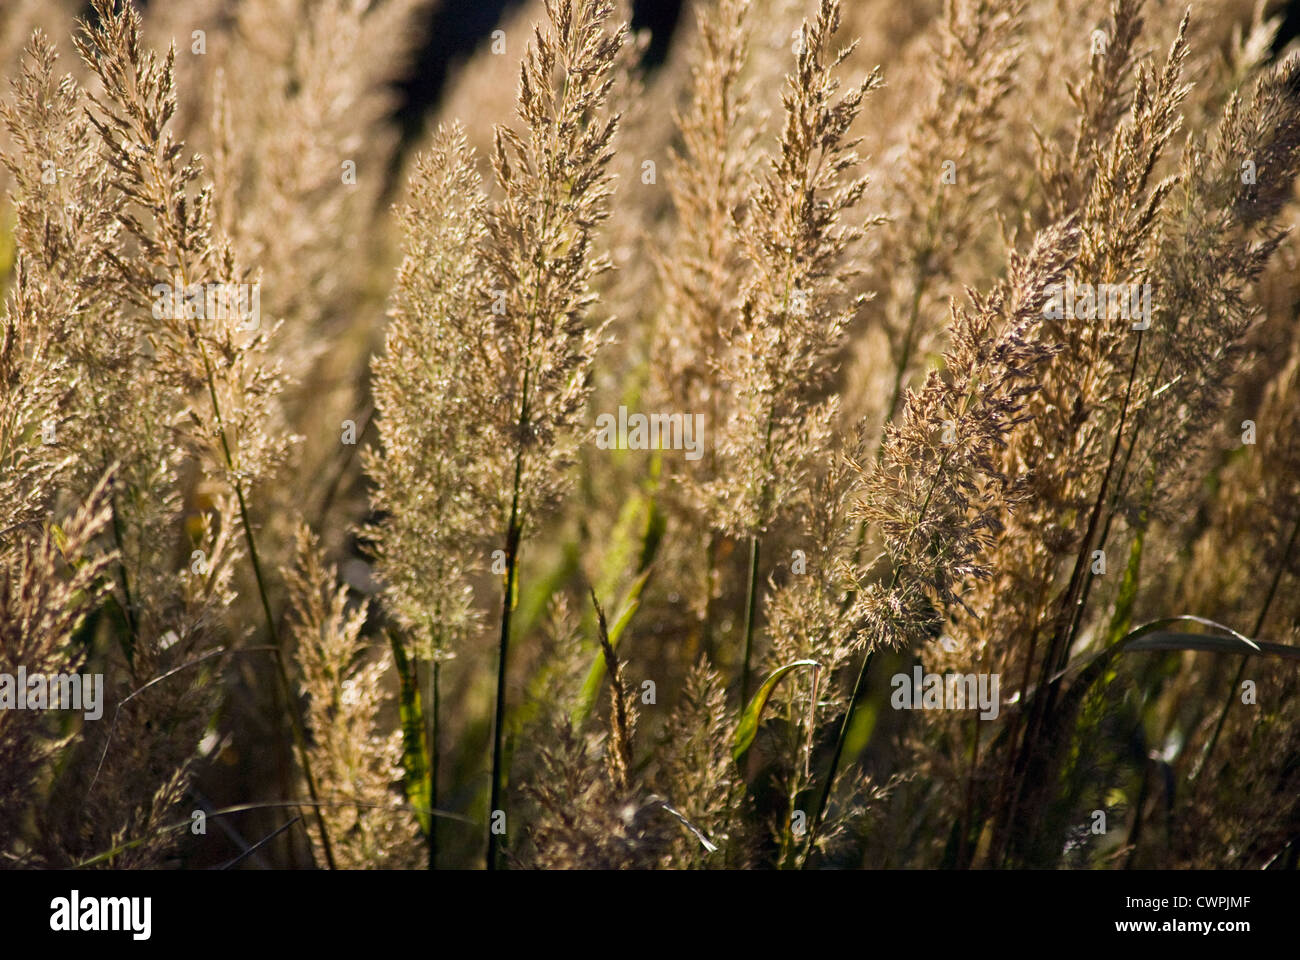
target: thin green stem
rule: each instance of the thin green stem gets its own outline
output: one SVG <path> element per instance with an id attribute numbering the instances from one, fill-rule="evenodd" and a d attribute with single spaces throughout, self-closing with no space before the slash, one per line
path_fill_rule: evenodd
<path id="1" fill-rule="evenodd" d="M 1251 639 L 1258 639 L 1263 627 L 1285 570 L 1300 533 L 1300 515 L 1298 515 L 1281 558 L 1275 570 L 1270 586 L 1250 634 Z M 1223 730 L 1229 711 L 1241 682 L 1249 657 L 1243 656 L 1220 712 L 1213 732 L 1192 778 L 1195 783 L 1207 766 Z"/>
<path id="2" fill-rule="evenodd" d="M 253 533 L 242 482 L 237 476 L 216 393 L 214 373 L 202 339 L 196 335 L 195 339 L 200 351 L 205 370 L 210 399 L 227 468 L 230 473 L 230 483 L 235 493 L 246 544 L 270 638 L 277 649 L 282 649 L 277 623 L 271 609 L 264 575 Z M 311 799 L 314 803 L 319 800 L 316 783 L 311 766 L 304 733 L 295 708 L 292 688 L 282 656 L 275 659 L 277 685 L 281 702 L 279 706 L 288 718 L 294 744 Z M 321 807 L 317 806 L 315 812 L 324 855 L 329 869 L 336 869 L 328 833 Z"/>
<path id="3" fill-rule="evenodd" d="M 741 673 L 740 702 L 743 711 L 749 702 L 750 684 L 750 670 L 756 611 L 759 574 L 760 538 L 755 534 L 751 539 L 749 557 L 749 570 L 744 635 L 744 652 Z"/>
<path id="4" fill-rule="evenodd" d="M 974 856 L 974 851 L 970 849 L 970 834 L 974 813 L 979 752 L 979 732 L 980 716 L 974 715 L 971 719 L 972 738 L 970 768 L 967 787 L 967 792 L 961 824 L 961 832 L 959 848 L 958 863 L 961 868 L 965 868 Z"/>
<path id="5" fill-rule="evenodd" d="M 115 496 L 110 495 L 110 500 L 112 515 L 112 528 L 118 555 L 118 570 L 124 597 L 123 612 L 128 631 L 128 636 L 123 644 L 124 652 L 128 665 L 133 667 L 135 644 L 138 638 L 138 625 L 135 613 L 135 606 L 130 588 L 126 563 L 126 553 L 120 515 L 117 508 Z"/>
<path id="6" fill-rule="evenodd" d="M 914 345 L 913 341 L 916 324 L 918 319 L 922 288 L 919 282 L 914 285 L 908 322 L 900 355 L 897 365 L 889 405 L 883 423 L 889 423 L 896 413 L 901 399 L 908 368 L 910 367 Z M 883 435 L 882 441 L 877 450 L 877 460 L 884 453 Z M 927 250 L 925 257 L 929 255 Z"/>
<path id="7" fill-rule="evenodd" d="M 825 781 L 816 807 L 808 825 L 807 849 L 804 860 L 805 865 L 814 848 L 815 839 L 826 809 L 834 785 L 847 735 L 854 711 L 864 685 L 875 652 L 870 650 L 865 657 L 856 679 L 835 744 Z"/>
<path id="8" fill-rule="evenodd" d="M 503 754 L 502 750 L 505 710 L 508 653 L 519 540 L 517 521 L 518 492 L 516 479 L 516 488 L 508 531 L 506 554 L 506 580 L 503 588 L 495 707 L 493 729 L 493 749 L 489 807 L 487 821 L 488 839 L 485 867 L 489 872 L 496 869 L 498 843 L 493 820 L 500 803 L 503 769 Z"/>
<path id="9" fill-rule="evenodd" d="M 438 805 L 438 777 L 440 756 L 438 742 L 439 729 L 438 724 L 440 689 L 440 660 L 435 657 L 430 666 L 432 691 L 431 700 L 431 714 L 432 728 L 429 734 L 430 768 L 430 806 L 436 808 Z M 437 870 L 437 818 L 431 816 L 428 837 L 428 866 L 430 870 Z"/>
<path id="10" fill-rule="evenodd" d="M 210 402 L 230 483 L 236 495 L 246 542 L 270 638 L 277 649 L 281 649 L 278 627 L 271 610 L 264 576 L 251 526 L 243 484 L 236 470 L 217 393 L 213 368 L 204 343 L 196 325 L 190 325 L 189 332 L 200 353 Z M 312 801 L 318 801 L 315 779 L 312 772 L 304 735 L 293 702 L 291 686 L 282 657 L 275 657 L 278 694 L 284 703 L 277 704 L 277 713 L 282 709 L 289 720 L 294 743 Z M 163 218 L 162 223 L 170 238 L 178 276 L 184 290 L 189 288 L 188 271 L 186 267 L 186 245 L 176 231 L 170 218 Z M 168 196 L 167 180 L 159 166 L 158 139 L 154 137 L 154 149 L 149 159 L 149 166 L 154 179 L 157 196 L 164 199 Z M 316 806 L 316 816 L 326 862 L 331 869 L 335 868 L 332 850 L 321 808 Z"/>
<path id="11" fill-rule="evenodd" d="M 499 809 L 503 768 L 503 738 L 509 641 L 517 570 L 517 559 L 522 532 L 519 516 L 519 508 L 523 463 L 523 439 L 528 420 L 531 367 L 531 347 L 536 318 L 534 307 L 528 342 L 529 349 L 522 381 L 520 413 L 518 423 L 518 444 L 515 453 L 511 506 L 506 533 L 506 576 L 502 596 L 496 692 L 493 728 L 493 747 L 489 804 L 487 820 L 487 844 L 484 869 L 491 871 L 496 869 L 498 843 L 493 822 L 495 811 Z"/>

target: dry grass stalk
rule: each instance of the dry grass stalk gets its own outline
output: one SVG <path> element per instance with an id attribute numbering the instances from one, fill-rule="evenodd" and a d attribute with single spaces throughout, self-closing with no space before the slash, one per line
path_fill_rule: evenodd
<path id="1" fill-rule="evenodd" d="M 1295 864 L 1300 545 L 1294 195 L 1300 167 L 1300 68 L 1265 5 L 1209 0 L 1191 20 L 1176 5 L 1135 0 L 929 0 L 903 8 L 820 0 L 723 0 L 695 5 L 689 43 L 628 36 L 623 0 L 539 0 L 510 17 L 456 76 L 435 132 L 407 166 L 390 99 L 426 0 L 154 4 L 96 0 L 63 67 L 48 36 L 69 34 L 66 6 L 16 5 L 0 28 L 10 95 L 0 108 L 5 205 L 0 223 L 0 685 L 19 669 L 103 675 L 103 722 L 0 708 L 0 864 L 41 867 L 203 865 L 467 866 L 482 863 L 485 807 L 488 867 L 1283 866 Z M 661 438 L 638 457 L 596 441 L 591 416 L 612 407 L 706 419 L 699 460 Z M 993 681 L 991 709 L 908 709 L 889 692 L 918 669 Z M 264 284 L 259 323 L 161 304 L 159 289 Z M 196 805 L 223 819 L 207 836 L 180 829 Z M 1047 310 L 1064 284 L 1083 295 L 1084 311 Z M 1105 834 L 1079 828 L 1099 808 L 1112 819 Z M 191 47 L 191 23 L 204 24 L 209 53 Z"/>

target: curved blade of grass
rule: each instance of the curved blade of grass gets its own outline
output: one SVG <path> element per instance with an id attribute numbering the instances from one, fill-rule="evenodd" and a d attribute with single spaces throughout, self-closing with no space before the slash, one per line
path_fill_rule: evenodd
<path id="1" fill-rule="evenodd" d="M 1242 655 L 1270 656 L 1285 659 L 1300 660 L 1300 647 L 1256 641 L 1223 624 L 1194 615 L 1182 615 L 1152 621 L 1130 632 L 1118 642 L 1092 656 L 1081 668 L 1061 709 L 1078 704 L 1085 693 L 1105 672 L 1116 654 L 1164 650 L 1190 650 Z M 1227 636 L 1198 632 L 1179 632 L 1165 629 L 1180 623 L 1196 623 L 1226 632 Z M 1075 668 L 1068 667 L 1052 680 L 1058 679 Z"/>
<path id="2" fill-rule="evenodd" d="M 1300 647 L 1259 641 L 1252 641 L 1236 637 L 1226 637 L 1200 633 L 1187 633 L 1168 631 L 1162 631 L 1147 635 L 1126 645 L 1122 653 L 1156 650 L 1189 650 L 1276 657 L 1284 659 L 1300 660 Z"/>
<path id="3" fill-rule="evenodd" d="M 1086 695 L 1111 668 L 1117 655 L 1129 653 L 1188 650 L 1241 655 L 1269 656 L 1300 661 L 1300 647 L 1256 641 L 1223 624 L 1193 615 L 1182 615 L 1152 621 L 1131 631 L 1120 640 L 1092 656 L 1080 669 L 1077 677 L 1058 706 L 1054 721 L 1059 732 L 1073 727 Z M 1181 623 L 1196 623 L 1224 633 L 1184 632 L 1166 629 Z M 1056 736 L 1057 743 L 1074 743 L 1074 734 Z M 1054 681 L 1075 668 L 1068 667 L 1054 677 Z"/>
<path id="4" fill-rule="evenodd" d="M 1077 670 L 1081 676 L 1095 673 L 1106 665 L 1116 654 L 1146 650 L 1200 649 L 1237 654 L 1262 654 L 1264 649 L 1260 644 L 1230 627 L 1212 620 L 1194 615 L 1180 615 L 1151 621 L 1129 632 L 1122 638 L 1087 658 L 1085 662 L 1071 664 L 1050 679 L 1054 682 Z M 1229 637 L 1200 633 L 1179 633 L 1165 629 L 1181 623 L 1195 623 L 1222 631 Z M 1199 647 L 1173 645 L 1172 636 L 1185 639 L 1198 637 L 1222 642 Z M 1142 639 L 1158 633 L 1168 634 L 1159 647 L 1141 644 Z M 1276 644 L 1265 644 L 1270 649 L 1290 650 L 1295 649 Z M 1284 653 L 1273 653 L 1278 656 L 1289 656 Z"/>
<path id="5" fill-rule="evenodd" d="M 1196 623 L 1214 628 L 1222 631 L 1249 647 L 1257 647 L 1256 642 L 1230 627 L 1212 620 L 1194 615 L 1178 615 L 1149 622 L 1127 634 L 1120 642 L 1121 649 L 1129 646 L 1139 638 L 1160 630 L 1164 627 L 1186 622 Z M 1242 652 L 1239 648 L 1232 652 Z"/>
<path id="6" fill-rule="evenodd" d="M 624 505 L 611 537 L 600 578 L 595 588 L 598 595 L 612 595 L 631 564 L 636 577 L 625 593 L 608 640 L 615 648 L 625 623 L 634 614 L 666 528 L 666 519 L 653 496 L 659 469 L 657 456 L 652 465 L 652 477 L 647 490 L 635 493 Z M 605 667 L 602 653 L 598 648 L 572 718 L 575 726 L 585 720 L 594 706 L 603 680 Z M 595 630 L 590 611 L 583 620 L 584 636 Z"/>
<path id="7" fill-rule="evenodd" d="M 596 657 L 584 683 L 578 707 L 575 711 L 573 721 L 575 726 L 579 725 L 590 713 L 600 689 L 606 668 L 605 658 L 603 650 L 598 652 Z M 614 623 L 608 632 L 608 640 L 611 648 L 616 649 L 622 633 L 632 619 L 639 606 L 639 598 L 650 576 L 650 571 L 646 570 L 630 586 L 622 608 Z"/>
<path id="8" fill-rule="evenodd" d="M 662 799 L 658 801 L 661 808 L 682 823 L 686 829 L 696 837 L 707 853 L 713 853 L 717 851 L 718 847 L 710 841 L 703 831 L 666 801 Z"/>
<path id="9" fill-rule="evenodd" d="M 820 664 L 814 660 L 806 659 L 791 662 L 778 668 L 769 675 L 744 709 L 737 726 L 734 738 L 733 759 L 739 761 L 749 749 L 756 736 L 762 712 L 779 682 L 790 673 L 800 667 L 810 667 L 820 670 Z"/>

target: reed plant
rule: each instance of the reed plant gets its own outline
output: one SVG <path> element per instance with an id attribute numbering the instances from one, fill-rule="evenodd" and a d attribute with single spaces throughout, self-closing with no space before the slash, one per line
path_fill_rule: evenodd
<path id="1" fill-rule="evenodd" d="M 408 71 L 433 3 L 244 1 L 222 16 L 205 0 L 147 5 L 95 0 L 89 8 L 16 1 L 0 17 L 0 188 L 0 864 L 15 867 L 204 867 L 662 869 L 1294 867 L 1300 860 L 1300 332 L 1293 223 L 1300 162 L 1300 57 L 1282 34 L 1278 4 L 1207 0 L 1188 9 L 1153 0 L 691 1 L 661 60 L 617 0 L 537 0 L 514 10 L 452 74 L 425 131 L 402 136 L 389 87 Z M 17 677 L 100 678 L 98 707 L 64 711 L 17 694 Z"/>

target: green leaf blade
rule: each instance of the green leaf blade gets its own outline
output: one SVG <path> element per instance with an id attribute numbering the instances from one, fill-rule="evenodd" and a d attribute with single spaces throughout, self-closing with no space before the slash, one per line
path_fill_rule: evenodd
<path id="1" fill-rule="evenodd" d="M 806 659 L 791 662 L 780 667 L 768 676 L 745 708 L 738 723 L 733 743 L 733 759 L 739 762 L 752 745 L 756 737 L 763 710 L 779 682 L 793 671 L 801 667 L 810 667 L 820 670 L 820 665 L 816 660 Z"/>

